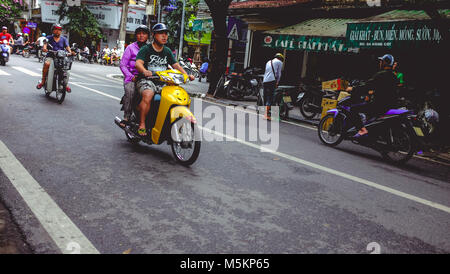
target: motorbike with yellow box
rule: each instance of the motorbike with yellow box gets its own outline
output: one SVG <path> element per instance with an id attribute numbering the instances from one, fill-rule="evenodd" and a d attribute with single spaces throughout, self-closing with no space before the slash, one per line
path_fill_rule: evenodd
<path id="1" fill-rule="evenodd" d="M 350 118 L 353 105 L 363 104 L 369 100 L 374 91 L 369 91 L 368 95 L 364 94 L 352 93 L 352 96 L 342 96 L 336 103 L 334 108 L 326 110 L 324 115 L 320 121 L 318 127 L 318 136 L 322 143 L 332 147 L 336 146 L 344 140 L 376 150 L 382 155 L 382 157 L 392 163 L 399 164 L 405 164 L 416 152 L 420 151 L 423 136 L 422 129 L 416 124 L 417 116 L 412 111 L 405 109 L 390 109 L 382 115 L 374 117 L 368 117 L 360 112 L 361 119 L 370 133 L 365 138 L 357 138 L 355 136 L 359 129 L 355 126 Z"/>
<path id="2" fill-rule="evenodd" d="M 150 110 L 146 118 L 146 127 L 149 133 L 146 137 L 138 135 L 139 123 L 139 112 L 137 108 L 141 98 L 137 94 L 133 100 L 133 113 L 124 128 L 120 127 L 121 119 L 115 116 L 115 122 L 119 127 L 125 131 L 125 135 L 129 142 L 136 144 L 142 141 L 150 145 L 155 144 L 161 144 L 164 142 L 171 146 L 172 152 L 177 162 L 187 166 L 193 164 L 199 156 L 201 143 L 196 119 L 190 109 L 191 100 L 188 94 L 180 85 L 187 82 L 188 76 L 183 74 L 177 70 L 167 70 L 155 72 L 156 76 L 146 77 L 154 81 L 158 89 L 151 102 Z"/>

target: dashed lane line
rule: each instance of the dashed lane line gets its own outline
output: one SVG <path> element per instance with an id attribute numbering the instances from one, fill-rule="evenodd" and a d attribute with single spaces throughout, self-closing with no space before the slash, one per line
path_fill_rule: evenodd
<path id="1" fill-rule="evenodd" d="M 34 72 L 28 69 L 18 66 L 12 66 L 13 69 L 20 71 L 34 77 L 40 77 L 43 75 Z"/>
<path id="2" fill-rule="evenodd" d="M 39 184 L 29 173 L 17 159 L 4 143 L 0 139 L 0 168 L 15 188 L 36 217 L 58 247 L 62 253 L 68 254 L 69 253 L 98 254 L 100 253 L 87 238 L 62 210 Z"/>
<path id="3" fill-rule="evenodd" d="M 0 75 L 10 76 L 11 74 L 8 73 L 2 70 L 0 70 Z"/>
<path id="4" fill-rule="evenodd" d="M 297 163 L 346 179 L 364 185 L 389 193 L 393 195 L 407 199 L 448 213 L 450 213 L 450 207 L 434 202 L 406 193 L 399 191 L 395 189 L 378 184 L 365 179 L 361 178 L 342 172 L 313 163 L 287 154 L 267 149 L 259 145 L 244 141 L 234 137 L 223 134 L 219 132 L 215 131 L 199 126 L 200 129 L 209 133 L 232 140 L 236 141 L 240 143 L 259 150 L 264 151 Z M 100 94 L 118 101 L 120 101 L 120 98 L 89 88 L 78 85 L 96 93 Z"/>

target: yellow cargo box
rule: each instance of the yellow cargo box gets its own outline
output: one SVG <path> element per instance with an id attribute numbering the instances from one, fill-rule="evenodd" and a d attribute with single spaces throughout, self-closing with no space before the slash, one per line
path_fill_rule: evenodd
<path id="1" fill-rule="evenodd" d="M 324 90 L 341 91 L 345 90 L 348 86 L 348 81 L 340 79 L 335 79 L 333 80 L 322 82 L 322 89 Z"/>
<path id="2" fill-rule="evenodd" d="M 326 115 L 328 110 L 336 108 L 338 100 L 326 98 L 324 98 L 323 97 L 321 107 L 322 105 L 322 110 L 321 119 Z"/>

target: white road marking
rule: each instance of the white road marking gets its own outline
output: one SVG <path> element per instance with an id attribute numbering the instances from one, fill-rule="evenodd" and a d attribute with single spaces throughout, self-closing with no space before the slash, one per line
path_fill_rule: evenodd
<path id="1" fill-rule="evenodd" d="M 199 126 L 202 130 L 228 139 L 236 141 L 243 144 L 257 149 L 261 151 L 265 151 L 271 153 L 275 155 L 312 168 L 334 175 L 350 180 L 357 183 L 372 187 L 409 200 L 414 201 L 433 208 L 441 210 L 445 212 L 450 213 L 450 207 L 445 206 L 419 197 L 402 192 L 392 188 L 388 187 L 342 172 L 329 168 L 292 156 L 287 154 L 271 150 L 266 149 L 261 146 L 242 140 Z M 120 101 L 121 99 L 117 97 L 109 95 L 99 91 L 79 85 L 81 87 L 116 100 Z"/>
<path id="2" fill-rule="evenodd" d="M 77 82 L 73 82 L 77 84 L 90 85 L 98 86 L 109 87 L 123 89 L 123 87 L 121 86 L 115 85 L 117 86 L 109 85 L 102 84 L 92 83 Z"/>
<path id="3" fill-rule="evenodd" d="M 34 72 L 25 68 L 18 66 L 12 66 L 12 68 L 27 74 L 31 76 L 35 76 L 40 77 L 43 75 Z"/>
<path id="4" fill-rule="evenodd" d="M 99 76 L 91 74 L 90 73 L 89 77 L 92 77 L 91 79 L 90 79 L 84 76 L 78 75 L 80 74 L 75 74 L 76 76 L 90 80 L 93 80 L 92 78 L 94 78 L 98 79 L 97 81 L 99 80 L 106 81 L 104 80 L 108 81 L 113 82 L 117 84 L 123 83 L 123 81 L 115 80 L 113 80 L 109 78 Z M 73 74 L 72 72 L 71 74 Z"/>
<path id="5" fill-rule="evenodd" d="M 228 139 L 233 140 L 251 147 L 274 154 L 275 155 L 298 163 L 316 169 L 362 184 L 384 191 L 394 195 L 414 201 L 437 209 L 450 213 L 450 207 L 445 206 L 437 203 L 420 198 L 416 196 L 405 193 L 367 180 L 332 169 L 298 158 L 287 154 L 276 151 L 266 149 L 258 145 L 238 139 L 234 137 L 230 136 L 199 126 L 202 130 Z"/>
<path id="6" fill-rule="evenodd" d="M 0 71 L 0 75 L 4 75 L 9 76 L 10 74 L 1 70 Z"/>
<path id="7" fill-rule="evenodd" d="M 240 107 L 235 107 L 207 100 L 203 100 L 198 98 L 192 98 L 195 100 L 201 100 L 207 103 L 213 104 L 216 105 L 235 110 L 240 111 L 245 113 L 256 114 L 256 111 L 251 111 L 244 109 L 243 109 Z M 280 120 L 280 122 L 290 124 L 299 127 L 306 128 L 312 130 L 317 130 L 316 128 L 309 126 L 307 126 L 291 122 L 290 121 Z M 256 115 L 263 116 L 262 114 L 258 114 Z"/>
<path id="8" fill-rule="evenodd" d="M 82 88 L 86 89 L 99 94 L 113 99 L 116 100 L 121 101 L 121 99 L 119 98 L 108 94 L 91 88 L 87 87 L 84 86 L 77 83 L 72 83 L 73 85 L 78 86 Z"/>
<path id="9" fill-rule="evenodd" d="M 72 244 L 76 243 L 81 247 L 80 252 L 86 254 L 99 254 L 99 252 L 87 238 L 53 200 L 39 184 L 28 172 L 0 139 L 0 167 L 31 210 L 58 247 L 62 253 L 70 253 L 71 250 L 67 248 Z"/>

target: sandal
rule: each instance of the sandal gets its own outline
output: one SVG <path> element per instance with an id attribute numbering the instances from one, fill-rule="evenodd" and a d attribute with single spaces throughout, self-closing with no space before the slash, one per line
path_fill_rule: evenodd
<path id="1" fill-rule="evenodd" d="M 139 136 L 142 137 L 146 137 L 147 135 L 146 129 L 144 128 L 139 128 L 138 131 Z"/>

